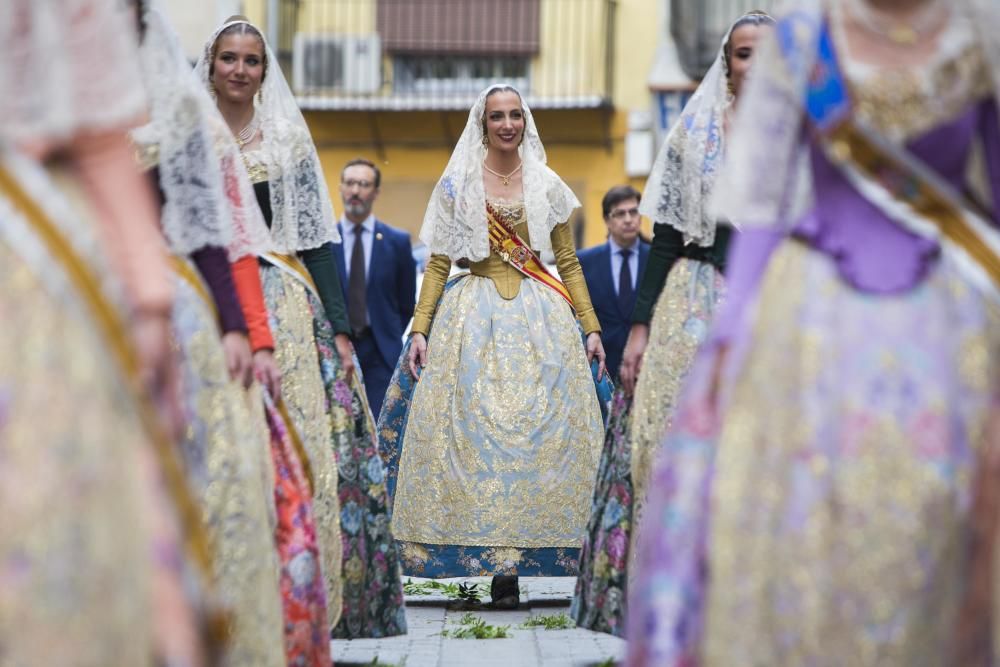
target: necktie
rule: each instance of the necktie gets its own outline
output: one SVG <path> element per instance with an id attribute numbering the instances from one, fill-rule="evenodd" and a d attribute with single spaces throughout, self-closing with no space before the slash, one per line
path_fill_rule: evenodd
<path id="1" fill-rule="evenodd" d="M 360 224 L 354 226 L 354 243 L 352 252 L 348 291 L 348 314 L 349 324 L 356 337 L 364 330 L 367 324 L 365 258 L 364 254 L 363 235 L 367 230 Z"/>
<path id="2" fill-rule="evenodd" d="M 632 283 L 632 277 L 629 259 L 632 253 L 631 249 L 621 249 L 620 253 L 622 260 L 619 277 L 618 299 L 620 311 L 624 316 L 629 317 L 634 306 L 634 289 Z"/>

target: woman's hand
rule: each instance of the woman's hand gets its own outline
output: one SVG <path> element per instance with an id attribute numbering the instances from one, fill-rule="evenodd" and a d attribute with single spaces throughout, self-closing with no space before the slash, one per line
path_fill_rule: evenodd
<path id="1" fill-rule="evenodd" d="M 232 331 L 223 335 L 222 343 L 227 369 L 231 380 L 238 380 L 245 388 L 249 388 L 253 381 L 253 360 L 247 336 L 243 333 L 238 331 Z"/>
<path id="2" fill-rule="evenodd" d="M 281 374 L 273 354 L 273 351 L 269 349 L 262 349 L 257 351 L 253 355 L 253 368 L 254 374 L 258 380 L 265 388 L 276 404 L 280 401 L 281 378 Z"/>
<path id="3" fill-rule="evenodd" d="M 337 353 L 340 359 L 341 364 L 345 377 L 347 383 L 350 384 L 355 370 L 353 358 L 353 347 L 349 337 L 347 334 L 340 333 L 335 335 L 334 340 Z"/>
<path id="4" fill-rule="evenodd" d="M 627 396 L 632 396 L 640 372 L 645 350 L 648 346 L 649 332 L 649 325 L 642 323 L 634 323 L 631 328 L 623 353 L 623 358 L 619 374 L 619 378 Z"/>
<path id="5" fill-rule="evenodd" d="M 141 382 L 149 393 L 168 432 L 174 439 L 180 438 L 185 428 L 185 419 L 181 399 L 178 366 L 175 362 L 171 348 L 171 323 L 169 311 L 139 311 L 132 322 L 132 334 L 139 360 Z"/>
<path id="6" fill-rule="evenodd" d="M 588 334 L 586 341 L 586 349 L 588 364 L 596 357 L 598 360 L 598 369 L 597 380 L 600 381 L 604 376 L 606 368 L 605 363 L 605 353 L 600 334 L 596 332 Z"/>
<path id="7" fill-rule="evenodd" d="M 425 335 L 421 333 L 414 333 L 411 338 L 408 362 L 411 375 L 417 380 L 419 380 L 420 370 L 427 365 L 427 341 Z"/>

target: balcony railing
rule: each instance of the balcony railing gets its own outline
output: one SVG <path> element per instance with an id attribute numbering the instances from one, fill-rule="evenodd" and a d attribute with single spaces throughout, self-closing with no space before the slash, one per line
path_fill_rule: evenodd
<path id="1" fill-rule="evenodd" d="M 712 64 L 722 40 L 733 21 L 743 13 L 755 9 L 770 11 L 779 4 L 779 0 L 671 0 L 671 33 L 677 45 L 682 68 L 693 79 L 697 80 L 703 77 Z"/>
<path id="2" fill-rule="evenodd" d="M 609 105 L 612 91 L 616 0 L 271 0 L 269 21 L 274 19 L 280 58 L 303 109 L 360 109 L 383 110 L 467 108 L 482 89 L 495 82 L 507 82 L 519 88 L 533 107 L 595 108 Z"/>

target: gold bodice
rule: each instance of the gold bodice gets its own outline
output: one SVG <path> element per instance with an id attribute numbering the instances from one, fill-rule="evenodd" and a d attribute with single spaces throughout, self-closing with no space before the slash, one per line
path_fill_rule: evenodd
<path id="1" fill-rule="evenodd" d="M 591 302 L 585 280 L 576 253 L 569 224 L 563 223 L 553 227 L 550 238 L 560 277 L 570 293 L 578 318 L 586 333 L 600 332 L 601 328 Z M 433 255 L 426 269 L 412 325 L 411 332 L 427 334 L 438 303 L 451 270 L 451 259 L 444 255 Z M 493 251 L 487 258 L 470 264 L 469 270 L 472 275 L 491 279 L 501 298 L 511 300 L 519 294 L 521 282 L 528 278 Z M 508 213 L 518 235 L 530 244 L 529 232 L 523 203 L 490 202 Z"/>

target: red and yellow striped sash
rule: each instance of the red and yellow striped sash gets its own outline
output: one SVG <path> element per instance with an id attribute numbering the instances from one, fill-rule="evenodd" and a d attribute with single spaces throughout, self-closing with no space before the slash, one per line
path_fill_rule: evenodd
<path id="1" fill-rule="evenodd" d="M 504 218 L 503 214 L 487 202 L 487 212 L 490 246 L 502 259 L 524 275 L 539 282 L 557 293 L 574 309 L 573 301 L 565 285 L 548 271 L 540 259 L 516 232 L 512 224 Z"/>

